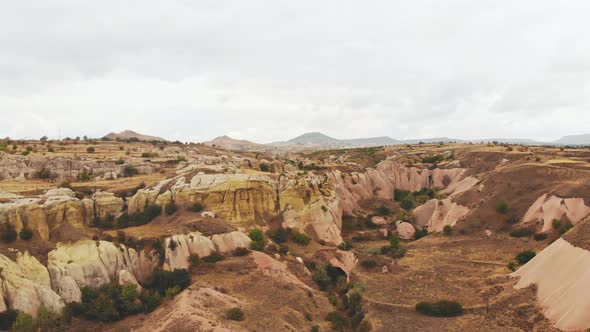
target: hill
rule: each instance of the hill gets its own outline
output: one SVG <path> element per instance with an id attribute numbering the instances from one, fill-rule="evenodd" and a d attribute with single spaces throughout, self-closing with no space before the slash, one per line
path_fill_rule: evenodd
<path id="1" fill-rule="evenodd" d="M 561 138 L 553 142 L 553 143 L 557 144 L 566 145 L 590 145 L 590 134 L 582 134 L 578 135 L 574 135 L 564 136 Z"/>
<path id="2" fill-rule="evenodd" d="M 234 139 L 226 135 L 217 137 L 210 141 L 203 142 L 204 145 L 210 146 L 214 146 L 222 148 L 228 150 L 264 150 L 269 148 L 262 144 L 255 143 L 247 140 L 240 140 Z"/>
<path id="3" fill-rule="evenodd" d="M 112 132 L 103 137 L 113 140 L 121 140 L 136 139 L 140 141 L 161 141 L 163 142 L 168 140 L 159 137 L 141 134 L 134 131 L 128 130 L 123 131 L 118 133 Z"/>

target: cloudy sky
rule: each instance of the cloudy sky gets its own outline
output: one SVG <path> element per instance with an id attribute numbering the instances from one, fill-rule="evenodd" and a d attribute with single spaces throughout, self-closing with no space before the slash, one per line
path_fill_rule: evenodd
<path id="1" fill-rule="evenodd" d="M 203 141 L 223 134 L 264 143 L 287 139 L 309 131 L 320 131 L 338 138 L 348 138 L 387 135 L 399 139 L 444 136 L 458 138 L 499 137 L 553 139 L 569 134 L 590 133 L 590 1 L 445 0 L 384 1 L 308 0 L 162 1 L 0 0 L 0 137 L 29 138 L 66 136 L 102 136 L 109 132 L 129 129 L 182 141 Z"/>

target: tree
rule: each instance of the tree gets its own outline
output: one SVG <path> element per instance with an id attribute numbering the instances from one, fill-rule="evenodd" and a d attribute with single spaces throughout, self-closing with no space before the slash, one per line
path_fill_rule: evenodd
<path id="1" fill-rule="evenodd" d="M 88 153 L 93 153 L 95 152 L 95 148 L 93 147 L 88 147 L 87 150 Z"/>
<path id="2" fill-rule="evenodd" d="M 270 167 L 269 164 L 265 163 L 261 163 L 259 166 L 261 171 L 264 172 L 268 172 L 270 171 Z"/>
<path id="3" fill-rule="evenodd" d="M 44 136 L 40 138 L 40 141 L 44 142 L 48 140 L 48 137 L 46 136 Z"/>
<path id="4" fill-rule="evenodd" d="M 129 165 L 124 167 L 123 172 L 124 177 L 131 177 L 135 175 L 139 174 L 139 172 L 137 168 L 133 166 Z"/>

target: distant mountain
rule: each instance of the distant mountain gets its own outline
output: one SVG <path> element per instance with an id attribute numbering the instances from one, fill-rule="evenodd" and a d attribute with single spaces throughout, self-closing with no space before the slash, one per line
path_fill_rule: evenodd
<path id="1" fill-rule="evenodd" d="M 350 139 L 337 139 L 318 132 L 309 132 L 287 141 L 271 143 L 270 145 L 280 147 L 284 147 L 303 148 L 307 147 L 312 148 L 335 148 L 358 147 L 364 147 L 379 146 L 396 144 L 399 142 L 391 138 L 383 136 L 381 137 L 366 138 Z"/>
<path id="2" fill-rule="evenodd" d="M 161 141 L 163 142 L 168 141 L 162 138 L 148 135 L 144 135 L 130 130 L 126 130 L 118 133 L 112 132 L 103 137 L 113 140 L 121 140 L 136 139 L 142 141 Z"/>
<path id="3" fill-rule="evenodd" d="M 564 136 L 561 138 L 555 141 L 553 141 L 554 144 L 565 145 L 590 145 L 590 134 L 582 134 L 578 135 L 574 135 Z"/>
<path id="4" fill-rule="evenodd" d="M 251 150 L 258 151 L 268 149 L 268 147 L 262 144 L 255 143 L 247 140 L 240 140 L 234 139 L 228 136 L 224 135 L 224 136 L 217 137 L 210 141 L 203 142 L 204 145 L 213 146 L 219 147 L 228 150 L 242 150 L 253 151 Z"/>

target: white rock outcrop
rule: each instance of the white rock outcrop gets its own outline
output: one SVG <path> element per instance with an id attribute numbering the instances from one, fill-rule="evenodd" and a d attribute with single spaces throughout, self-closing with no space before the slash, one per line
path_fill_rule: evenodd
<path id="1" fill-rule="evenodd" d="M 0 309 L 6 310 L 7 307 L 13 310 L 21 311 L 35 316 L 39 308 L 42 306 L 56 313 L 61 313 L 64 307 L 64 303 L 60 296 L 52 290 L 48 271 L 37 259 L 26 252 L 23 254 L 18 252 L 15 262 L 5 256 L 0 254 L 0 301 Z"/>
<path id="2" fill-rule="evenodd" d="M 552 228 L 552 222 L 554 219 L 561 220 L 565 215 L 572 224 L 576 224 L 585 218 L 590 215 L 590 207 L 584 204 L 584 198 L 562 198 L 552 195 L 544 194 L 536 200 L 528 210 L 523 218 L 523 223 L 533 223 L 537 222 L 542 223 L 542 232 L 549 232 Z"/>
<path id="3" fill-rule="evenodd" d="M 424 204 L 416 208 L 413 212 L 416 218 L 416 226 L 426 227 L 429 232 L 441 232 L 446 225 L 454 226 L 460 218 L 464 216 L 469 212 L 468 208 L 451 201 L 451 198 L 447 198 L 442 200 L 436 199 L 429 200 Z"/>
<path id="4" fill-rule="evenodd" d="M 164 270 L 186 269 L 190 266 L 188 259 L 191 254 L 197 254 L 200 258 L 205 257 L 216 251 L 216 248 L 212 241 L 198 232 L 193 232 L 186 234 L 179 234 L 166 238 L 164 242 L 165 248 Z M 171 246 L 171 241 L 174 241 L 175 246 Z"/>
<path id="5" fill-rule="evenodd" d="M 122 245 L 118 246 L 110 242 L 85 240 L 70 244 L 60 245 L 48 254 L 48 269 L 51 276 L 52 288 L 57 290 L 64 299 L 71 300 L 77 298 L 71 295 L 77 293 L 68 277 L 74 280 L 78 287 L 97 287 L 118 280 L 120 271 L 125 270 L 129 272 L 138 280 L 145 281 L 159 264 L 158 258 L 153 254 L 147 254 L 143 251 L 138 252 L 132 248 L 128 248 Z"/>
<path id="6" fill-rule="evenodd" d="M 211 240 L 219 253 L 226 253 L 231 252 L 238 248 L 248 248 L 252 240 L 245 234 L 239 231 L 232 231 L 234 232 L 212 235 Z"/>
<path id="7" fill-rule="evenodd" d="M 585 250 L 574 246 L 564 239 L 560 238 L 547 247 L 526 264 L 510 275 L 521 278 L 514 288 L 525 288 L 532 284 L 536 284 L 538 300 L 544 309 L 544 315 L 553 322 L 556 328 L 567 331 L 584 331 L 590 328 L 590 280 L 590 251 Z"/>

